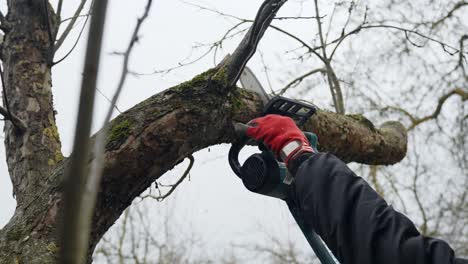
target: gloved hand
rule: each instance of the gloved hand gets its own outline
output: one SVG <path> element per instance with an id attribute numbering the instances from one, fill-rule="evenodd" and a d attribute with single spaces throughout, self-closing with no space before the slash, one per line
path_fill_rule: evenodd
<path id="1" fill-rule="evenodd" d="M 278 115 L 271 114 L 258 118 L 252 120 L 248 123 L 249 127 L 246 134 L 257 141 L 261 141 L 271 150 L 275 153 L 275 155 L 285 162 L 287 167 L 290 161 L 304 153 L 312 153 L 314 152 L 306 137 L 291 118 Z"/>

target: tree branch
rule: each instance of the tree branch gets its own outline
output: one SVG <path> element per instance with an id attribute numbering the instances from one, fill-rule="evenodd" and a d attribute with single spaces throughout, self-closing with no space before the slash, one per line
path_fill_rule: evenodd
<path id="1" fill-rule="evenodd" d="M 176 189 L 188 176 L 193 166 L 194 162 L 194 157 L 191 155 L 189 155 L 188 158 L 190 162 L 187 168 L 183 174 L 177 181 L 175 184 L 169 186 L 171 187 L 169 191 L 163 195 L 156 196 L 149 194 L 141 197 L 141 199 L 144 199 L 149 197 L 154 199 L 160 202 L 162 201 L 171 195 Z"/>
<path id="2" fill-rule="evenodd" d="M 296 78 L 289 83 L 283 88 L 279 91 L 278 95 L 282 95 L 283 94 L 290 88 L 301 82 L 306 78 L 317 73 L 326 73 L 326 69 L 320 68 L 319 69 L 315 69 L 304 74 Z"/>
<path id="3" fill-rule="evenodd" d="M 54 62 L 53 61 L 53 66 L 60 63 L 66 59 L 74 50 L 78 44 L 81 38 L 83 32 L 86 27 L 88 21 L 91 15 L 86 15 L 85 18 L 85 20 L 81 29 L 74 44 L 70 50 L 60 59 Z"/>
<path id="4" fill-rule="evenodd" d="M 287 0 L 265 0 L 261 6 L 254 21 L 252 26 L 231 57 L 227 66 L 227 73 L 226 75 L 228 83 L 232 86 L 236 84 L 243 70 L 247 63 L 254 54 L 258 44 L 274 18 L 276 14 L 282 6 Z"/>
<path id="5" fill-rule="evenodd" d="M 407 129 L 407 131 L 411 131 L 421 124 L 436 118 L 440 115 L 443 106 L 448 99 L 452 96 L 457 95 L 461 97 L 462 101 L 468 100 L 468 92 L 461 88 L 457 88 L 444 95 L 439 98 L 436 108 L 433 113 L 424 117 L 420 118 L 417 117 L 406 110 L 400 107 L 388 106 L 382 109 L 382 111 L 393 110 L 401 113 L 410 119 L 411 125 Z"/>
<path id="6" fill-rule="evenodd" d="M 438 21 L 432 22 L 431 28 L 434 29 L 441 24 L 446 20 L 452 17 L 455 12 L 465 6 L 468 6 L 468 2 L 466 1 L 461 1 L 457 3 L 456 3 L 452 9 L 450 9 L 448 13 L 444 16 L 437 20 Z"/>
<path id="7" fill-rule="evenodd" d="M 85 199 L 87 175 L 88 171 L 86 167 L 89 155 L 89 136 L 91 127 L 96 85 L 98 73 L 104 28 L 105 19 L 107 11 L 107 0 L 101 0 L 96 3 L 93 13 L 89 34 L 82 85 L 77 123 L 75 131 L 75 137 L 73 151 L 65 176 L 64 205 L 64 214 L 63 225 L 61 235 L 61 252 L 60 250 L 61 263 L 83 263 L 86 259 L 89 240 L 89 233 L 94 206 L 94 203 L 86 203 Z"/>
<path id="8" fill-rule="evenodd" d="M 60 48 L 67 37 L 73 28 L 73 27 L 82 11 L 87 1 L 88 0 L 81 0 L 80 4 L 72 17 L 71 21 L 70 21 L 60 37 L 57 40 L 55 44 L 55 52 Z"/>
<path id="9" fill-rule="evenodd" d="M 59 0 L 57 6 L 57 11 L 56 13 L 59 18 L 61 17 L 61 13 L 63 4 L 63 0 Z"/>
<path id="10" fill-rule="evenodd" d="M 2 25 L 6 23 L 6 19 L 2 11 L 0 11 L 0 22 Z"/>
<path id="11" fill-rule="evenodd" d="M 321 47 L 322 47 L 322 55 L 323 59 L 326 69 L 327 77 L 331 93 L 335 108 L 337 113 L 341 114 L 345 113 L 344 103 L 344 99 L 342 93 L 341 86 L 336 75 L 332 66 L 331 65 L 331 58 L 329 59 L 327 55 L 326 44 L 323 33 L 318 4 L 318 0 L 314 0 L 315 5 L 316 19 Z"/>
<path id="12" fill-rule="evenodd" d="M 103 127 L 99 135 L 94 142 L 94 159 L 92 163 L 86 186 L 86 193 L 82 196 L 85 200 L 84 204 L 94 205 L 96 201 L 96 198 L 101 180 L 102 172 L 104 165 L 104 154 L 109 128 L 109 122 L 111 119 L 113 111 L 125 83 L 127 77 L 130 57 L 134 47 L 138 40 L 138 36 L 141 26 L 148 16 L 153 2 L 152 0 L 148 0 L 145 8 L 142 17 L 138 18 L 136 25 L 132 34 L 127 48 L 124 54 L 124 60 L 120 79 L 115 93 L 111 101 L 105 118 L 103 122 Z"/>
<path id="13" fill-rule="evenodd" d="M 439 98 L 438 103 L 435 110 L 432 114 L 429 115 L 412 121 L 412 125 L 408 128 L 408 131 L 412 130 L 419 125 L 430 120 L 435 119 L 438 117 L 441 112 L 442 108 L 444 104 L 450 97 L 454 95 L 458 95 L 461 97 L 462 101 L 464 101 L 468 100 L 468 92 L 460 88 L 457 88 Z"/>

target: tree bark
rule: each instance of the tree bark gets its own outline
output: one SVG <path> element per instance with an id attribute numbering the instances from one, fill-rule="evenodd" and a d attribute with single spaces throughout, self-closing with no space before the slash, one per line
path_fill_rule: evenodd
<path id="1" fill-rule="evenodd" d="M 1 53 L 4 66 L 5 92 L 11 112 L 22 120 L 28 127 L 24 130 L 20 130 L 7 120 L 4 126 L 6 155 L 10 177 L 13 184 L 13 193 L 17 201 L 17 207 L 14 215 L 6 227 L 0 231 L 0 263 L 49 263 L 56 254 L 54 244 L 55 239 L 57 203 L 58 192 L 49 192 L 50 176 L 52 172 L 63 159 L 60 140 L 55 121 L 51 86 L 51 35 L 57 28 L 57 18 L 51 11 L 52 7 L 43 5 L 48 1 L 15 0 L 8 2 L 8 13 L 6 17 L 6 24 L 1 27 L 6 32 Z"/>

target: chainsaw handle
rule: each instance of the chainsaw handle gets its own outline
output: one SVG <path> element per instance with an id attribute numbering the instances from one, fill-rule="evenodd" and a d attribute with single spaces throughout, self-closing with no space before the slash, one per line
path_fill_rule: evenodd
<path id="1" fill-rule="evenodd" d="M 249 125 L 241 123 L 235 122 L 233 124 L 235 132 L 238 138 L 237 142 L 232 143 L 228 156 L 228 160 L 231 167 L 234 172 L 238 177 L 242 178 L 241 170 L 241 166 L 239 160 L 239 154 L 242 149 L 246 146 L 251 139 L 247 136 L 247 131 L 249 127 Z"/>
<path id="2" fill-rule="evenodd" d="M 247 131 L 250 126 L 242 123 L 234 122 L 236 123 L 233 123 L 234 128 L 235 132 L 238 137 L 239 138 L 246 137 Z"/>
<path id="3" fill-rule="evenodd" d="M 231 167 L 234 172 L 238 177 L 242 178 L 241 170 L 241 166 L 239 160 L 239 154 L 242 149 L 246 145 L 250 138 L 248 138 L 244 133 L 244 136 L 240 137 L 237 141 L 233 143 L 229 151 L 228 158 L 229 163 Z"/>

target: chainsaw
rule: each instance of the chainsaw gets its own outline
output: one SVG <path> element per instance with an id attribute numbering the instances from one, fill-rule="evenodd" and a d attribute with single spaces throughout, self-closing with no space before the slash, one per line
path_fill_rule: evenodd
<path id="1" fill-rule="evenodd" d="M 323 264 L 334 264 L 338 263 L 326 245 L 310 226 L 306 224 L 297 205 L 291 196 L 291 189 L 294 178 L 288 171 L 285 164 L 277 160 L 272 152 L 264 145 L 260 142 L 256 142 L 261 153 L 257 153 L 252 155 L 241 165 L 239 161 L 239 153 L 245 146 L 251 143 L 251 139 L 246 136 L 246 132 L 249 126 L 241 123 L 235 123 L 234 127 L 239 139 L 231 146 L 228 157 L 230 166 L 236 175 L 240 178 L 247 189 L 256 193 L 280 199 L 286 202 L 290 211 L 308 242 L 319 259 Z M 273 114 L 287 116 L 291 118 L 300 126 L 304 124 L 316 111 L 315 107 L 309 104 L 286 98 L 281 96 L 277 96 L 272 98 L 266 93 L 261 84 L 250 69 L 246 67 L 239 78 L 243 88 L 257 93 L 261 98 L 265 106 L 262 115 Z M 308 132 L 304 133 L 313 149 L 317 152 L 317 137 L 314 133 Z"/>

